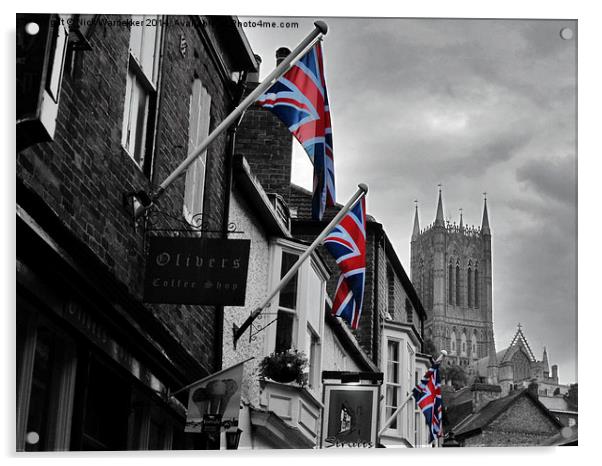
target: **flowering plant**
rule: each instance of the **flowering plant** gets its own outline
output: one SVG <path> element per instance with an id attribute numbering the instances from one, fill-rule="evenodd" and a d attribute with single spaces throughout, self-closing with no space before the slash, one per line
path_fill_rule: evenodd
<path id="1" fill-rule="evenodd" d="M 305 370 L 308 365 L 308 360 L 304 353 L 295 349 L 277 353 L 273 353 L 263 359 L 260 364 L 260 375 L 282 383 L 296 382 L 300 385 L 306 384 Z"/>

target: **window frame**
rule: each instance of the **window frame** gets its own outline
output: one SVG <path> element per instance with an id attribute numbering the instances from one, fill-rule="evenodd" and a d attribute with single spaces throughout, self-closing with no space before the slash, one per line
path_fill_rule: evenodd
<path id="1" fill-rule="evenodd" d="M 384 376 L 384 420 L 388 420 L 390 417 L 400 405 L 401 401 L 401 394 L 403 389 L 402 376 L 403 370 L 401 356 L 401 349 L 404 342 L 403 339 L 390 336 L 386 336 L 385 339 L 386 358 L 385 366 L 386 368 Z M 392 362 L 397 363 L 397 381 L 389 381 L 389 366 L 390 362 L 389 355 L 389 348 L 391 343 L 396 344 L 396 354 L 397 360 Z M 396 418 L 388 427 L 386 431 L 390 435 L 392 434 L 398 436 L 402 435 L 402 424 L 400 420 L 401 413 L 399 413 Z M 397 395 L 394 405 L 388 403 L 388 387 L 391 386 L 397 389 L 396 393 Z M 390 426 L 395 425 L 395 427 Z"/>
<path id="2" fill-rule="evenodd" d="M 208 151 L 207 149 L 187 168 L 184 185 L 184 197 L 182 210 L 185 220 L 195 227 L 200 227 L 204 211 L 205 189 L 207 181 L 207 159 Z M 200 78 L 196 77 L 192 83 L 189 102 L 189 119 L 187 156 L 189 156 L 210 133 L 212 122 L 211 116 L 212 102 L 212 97 Z M 195 103 L 195 95 L 198 99 Z M 198 112 L 194 113 L 197 108 Z"/>
<path id="3" fill-rule="evenodd" d="M 70 449 L 72 419 L 74 410 L 75 386 L 77 363 L 77 350 L 76 341 L 69 336 L 66 332 L 38 312 L 34 311 L 24 301 L 18 303 L 19 313 L 23 316 L 22 327 L 25 332 L 24 337 L 21 357 L 19 361 L 17 384 L 17 414 L 16 451 L 27 451 L 26 435 L 28 431 L 29 415 L 34 374 L 36 367 L 35 362 L 39 331 L 42 326 L 46 328 L 57 337 L 55 352 L 53 356 L 51 372 L 52 376 L 48 390 L 48 409 L 54 413 L 45 420 L 47 438 L 38 440 L 44 451 L 64 451 Z"/>
<path id="4" fill-rule="evenodd" d="M 316 396 L 321 394 L 321 381 L 320 377 L 323 357 L 322 344 L 324 340 L 324 326 L 326 307 L 326 284 L 328 276 L 328 272 L 324 265 L 318 260 L 316 255 L 312 255 L 309 259 L 305 261 L 297 272 L 297 291 L 295 315 L 295 327 L 293 331 L 293 337 L 292 348 L 305 352 L 308 347 L 308 332 L 310 328 L 316 338 L 314 344 L 315 352 L 313 366 L 307 369 L 313 373 L 315 382 L 313 386 L 304 387 Z M 268 289 L 274 289 L 280 281 L 281 274 L 282 258 L 284 252 L 300 255 L 306 250 L 307 246 L 287 239 L 278 238 L 270 242 L 270 268 Z M 267 326 L 264 350 L 265 355 L 275 352 L 277 324 Z M 311 273 L 314 273 L 319 280 L 320 296 L 318 300 L 311 299 Z M 309 307 L 316 301 L 320 303 L 320 307 L 318 311 L 317 330 L 309 320 Z M 276 293 L 270 305 L 273 317 L 277 319 L 277 311 L 281 309 L 279 305 L 280 293 Z M 293 312 L 293 310 L 282 308 L 286 312 Z"/>
<path id="5" fill-rule="evenodd" d="M 128 61 L 123 111 L 121 143 L 121 147 L 140 170 L 150 178 L 152 174 L 157 118 L 157 105 L 159 93 L 162 59 L 162 50 L 164 39 L 164 31 L 162 15 L 151 15 L 157 18 L 155 26 L 141 26 L 142 28 L 151 27 L 156 28 L 153 58 L 153 68 L 149 74 L 144 68 L 141 57 L 137 57 L 132 48 L 134 33 L 134 27 L 130 28 L 130 35 L 128 49 Z M 134 107 L 138 106 L 136 116 L 141 107 L 133 100 L 135 96 L 143 95 L 146 101 L 144 105 L 144 115 L 141 127 L 142 134 L 138 135 L 139 116 L 136 117 L 134 128 L 132 124 L 132 114 Z M 145 24 L 147 15 L 132 15 L 132 20 L 137 21 L 140 16 Z M 131 145 L 131 137 L 132 131 L 137 132 L 134 136 L 134 146 Z M 134 92 L 136 84 L 142 90 Z"/>

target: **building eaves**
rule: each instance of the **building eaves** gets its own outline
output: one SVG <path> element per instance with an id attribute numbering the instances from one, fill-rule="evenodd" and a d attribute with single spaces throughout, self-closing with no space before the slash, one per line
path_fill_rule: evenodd
<path id="1" fill-rule="evenodd" d="M 267 232 L 275 236 L 288 238 L 292 238 L 290 231 L 278 215 L 258 179 L 252 173 L 249 165 L 245 158 L 239 154 L 235 154 L 232 161 L 233 165 L 233 172 L 235 183 L 235 187 L 241 190 L 245 195 L 247 201 L 262 223 Z"/>
<path id="2" fill-rule="evenodd" d="M 366 371 L 379 372 L 378 368 L 370 359 L 360 346 L 352 332 L 343 321 L 330 313 L 328 309 L 326 311 L 326 322 L 332 330 L 335 336 L 344 348 L 350 355 L 356 364 Z M 327 297 L 327 301 L 330 307 L 331 305 L 330 297 Z"/>

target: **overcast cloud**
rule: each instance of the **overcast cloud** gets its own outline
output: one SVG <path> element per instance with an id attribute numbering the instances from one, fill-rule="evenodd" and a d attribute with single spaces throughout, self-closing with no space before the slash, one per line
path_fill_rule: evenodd
<path id="1" fill-rule="evenodd" d="M 530 20 L 451 20 L 325 18 L 330 28 L 324 40 L 325 70 L 331 105 L 338 202 L 345 202 L 361 181 L 369 184 L 368 209 L 384 226 L 409 274 L 409 247 L 415 199 L 419 201 L 421 228 L 434 221 L 438 183 L 442 183 L 445 217 L 458 222 L 459 208 L 463 208 L 465 224 L 481 225 L 483 191 L 487 193 L 493 248 L 494 322 L 498 350 L 509 344 L 519 322 L 538 359 L 546 344 L 551 363 L 558 363 L 561 382 L 576 382 L 576 319 L 577 203 L 576 194 L 576 23 L 572 21 Z M 262 78 L 274 68 L 274 51 L 283 45 L 292 49 L 313 27 L 313 18 L 285 18 L 300 23 L 297 29 L 244 28 L 254 51 L 263 57 Z M 293 182 L 310 189 L 312 167 L 301 148 L 294 147 Z M 573 40 L 562 40 L 559 32 L 567 26 L 575 32 Z"/>

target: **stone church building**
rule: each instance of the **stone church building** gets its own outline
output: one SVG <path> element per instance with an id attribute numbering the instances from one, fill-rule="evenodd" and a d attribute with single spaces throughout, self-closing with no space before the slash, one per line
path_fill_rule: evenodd
<path id="1" fill-rule="evenodd" d="M 489 223 L 486 197 L 484 201 L 481 227 L 465 226 L 461 212 L 459 224 L 444 220 L 442 193 L 440 189 L 438 203 L 434 222 L 421 230 L 416 206 L 413 230 L 411 241 L 411 277 L 427 315 L 425 326 L 425 339 L 432 341 L 438 350 L 447 350 L 446 363 L 464 367 L 470 381 L 485 382 L 501 386 L 503 394 L 536 380 L 543 396 L 567 393 L 568 386 L 558 384 L 558 366 L 549 364 L 545 348 L 541 361 L 535 357 L 519 325 L 516 333 L 509 346 L 500 351 L 496 351 L 493 330 L 491 231 Z"/>
<path id="2" fill-rule="evenodd" d="M 433 342 L 438 350 L 447 350 L 449 355 L 445 360 L 450 364 L 456 364 L 467 368 L 479 359 L 487 357 L 494 346 L 492 296 L 491 234 L 488 217 L 486 200 L 485 198 L 481 227 L 465 226 L 461 214 L 459 224 L 444 221 L 442 194 L 440 189 L 435 221 L 421 230 L 416 206 L 411 245 L 411 276 L 427 314 L 427 322 L 425 326 L 425 337 Z"/>
<path id="3" fill-rule="evenodd" d="M 502 387 L 502 393 L 508 393 L 514 389 L 528 386 L 532 381 L 537 383 L 539 396 L 545 396 L 564 395 L 568 393 L 568 385 L 559 384 L 558 365 L 549 365 L 547 350 L 544 348 L 541 361 L 536 358 L 522 330 L 522 326 L 518 324 L 517 330 L 509 346 L 497 352 L 492 352 L 486 357 L 479 359 L 476 363 L 474 369 L 475 379 Z"/>

